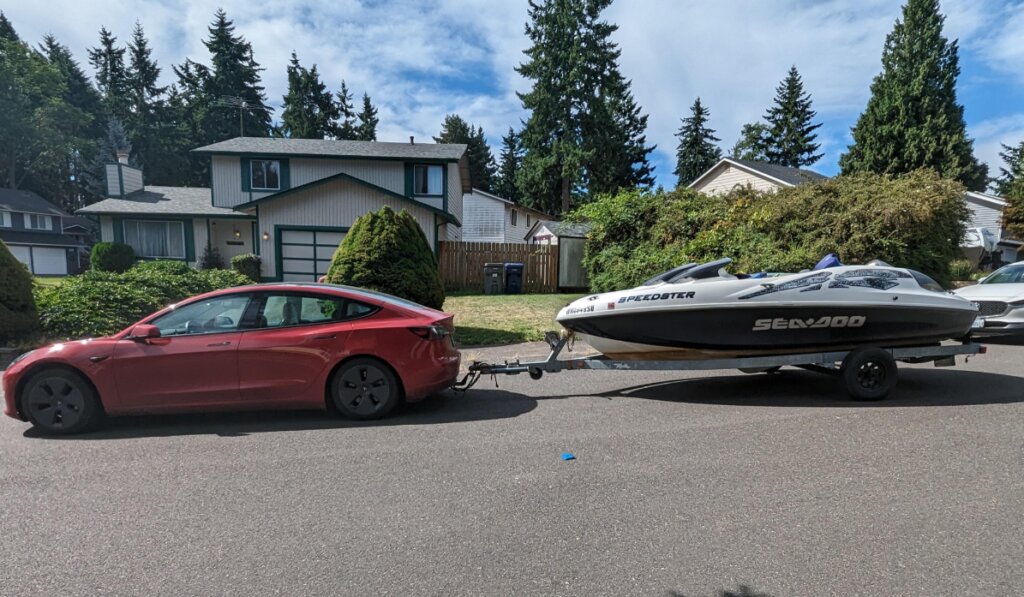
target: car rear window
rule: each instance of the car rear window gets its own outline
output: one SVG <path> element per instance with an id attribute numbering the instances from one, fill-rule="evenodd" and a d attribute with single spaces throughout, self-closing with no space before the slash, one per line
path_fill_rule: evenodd
<path id="1" fill-rule="evenodd" d="M 340 285 L 326 285 L 342 289 L 354 293 L 359 294 L 379 300 L 386 303 L 412 309 L 428 309 L 425 306 L 420 304 L 385 293 L 359 288 Z"/>

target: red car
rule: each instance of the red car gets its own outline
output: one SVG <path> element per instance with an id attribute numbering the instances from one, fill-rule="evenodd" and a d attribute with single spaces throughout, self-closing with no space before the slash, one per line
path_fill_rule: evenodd
<path id="1" fill-rule="evenodd" d="M 266 284 L 206 293 L 171 306 L 110 337 L 58 343 L 23 354 L 4 373 L 5 415 L 28 421 L 45 432 L 63 435 L 83 431 L 103 416 L 188 411 L 281 408 L 328 408 L 355 419 L 382 418 L 401 401 L 417 401 L 452 385 L 458 374 L 460 357 L 451 337 L 453 316 L 392 296 L 356 288 L 317 284 Z"/>

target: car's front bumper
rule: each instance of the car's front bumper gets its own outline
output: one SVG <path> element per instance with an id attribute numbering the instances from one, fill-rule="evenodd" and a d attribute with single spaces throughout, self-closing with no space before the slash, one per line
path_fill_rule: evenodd
<path id="1" fill-rule="evenodd" d="M 15 365 L 3 372 L 2 384 L 4 399 L 4 407 L 3 414 L 19 420 L 24 420 L 22 416 L 18 411 L 16 403 L 16 389 L 22 373 L 22 368 Z"/>
<path id="2" fill-rule="evenodd" d="M 1009 321 L 999 318 L 987 318 L 982 320 L 983 325 L 972 327 L 971 332 L 973 336 L 981 337 L 988 336 L 998 336 L 1024 334 L 1024 322 L 1020 321 Z"/>

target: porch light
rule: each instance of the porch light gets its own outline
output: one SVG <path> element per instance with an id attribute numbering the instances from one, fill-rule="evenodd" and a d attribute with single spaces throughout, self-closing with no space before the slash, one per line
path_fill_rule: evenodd
<path id="1" fill-rule="evenodd" d="M 241 234 L 238 228 L 236 227 L 233 232 L 236 239 L 239 239 L 241 235 Z"/>
<path id="2" fill-rule="evenodd" d="M 262 239 L 265 241 L 269 241 L 270 240 L 270 236 L 268 232 L 264 231 L 262 235 Z"/>

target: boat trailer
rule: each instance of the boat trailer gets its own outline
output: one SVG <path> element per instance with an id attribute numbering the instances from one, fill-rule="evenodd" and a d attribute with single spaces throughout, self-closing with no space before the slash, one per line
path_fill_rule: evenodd
<path id="1" fill-rule="evenodd" d="M 544 360 L 522 362 L 518 360 L 493 363 L 474 361 L 469 367 L 469 372 L 452 387 L 458 391 L 467 391 L 484 375 L 489 375 L 496 380 L 496 376 L 526 373 L 534 380 L 540 380 L 545 373 L 581 370 L 632 371 L 689 371 L 738 369 L 746 373 L 773 373 L 785 366 L 792 366 L 838 377 L 851 397 L 857 400 L 880 400 L 886 397 L 898 381 L 896 362 L 913 363 L 933 362 L 937 367 L 954 366 L 958 355 L 968 356 L 986 353 L 986 347 L 968 339 L 956 344 L 936 344 L 927 346 L 888 348 L 863 346 L 848 350 L 731 358 L 680 360 L 614 360 L 602 355 L 567 359 L 558 359 L 564 348 L 571 345 L 573 338 L 571 334 L 560 335 L 552 330 L 544 334 L 551 351 Z"/>

